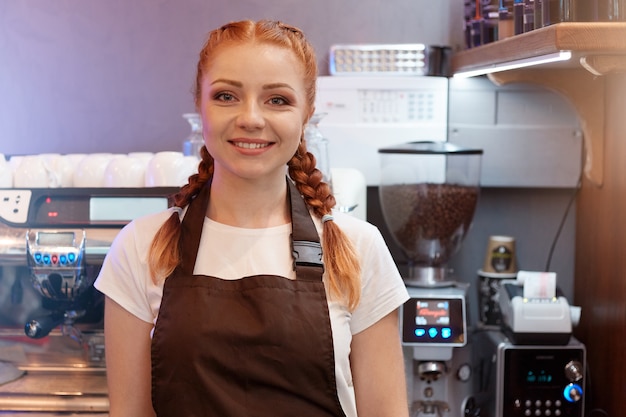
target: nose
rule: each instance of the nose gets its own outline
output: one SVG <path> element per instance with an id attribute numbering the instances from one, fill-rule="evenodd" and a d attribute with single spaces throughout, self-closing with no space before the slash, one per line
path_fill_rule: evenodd
<path id="1" fill-rule="evenodd" d="M 248 130 L 252 130 L 262 128 L 264 125 L 265 121 L 262 109 L 259 104 L 253 101 L 246 101 L 240 108 L 241 110 L 237 118 L 238 126 L 244 129 Z"/>

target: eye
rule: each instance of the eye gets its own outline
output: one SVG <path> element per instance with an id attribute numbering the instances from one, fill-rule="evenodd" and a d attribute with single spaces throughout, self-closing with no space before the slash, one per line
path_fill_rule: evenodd
<path id="1" fill-rule="evenodd" d="M 270 104 L 279 106 L 288 104 L 289 103 L 288 100 L 283 97 L 279 96 L 277 96 L 270 98 L 269 101 Z"/>
<path id="2" fill-rule="evenodd" d="M 228 102 L 234 101 L 235 99 L 234 95 L 228 92 L 220 92 L 214 95 L 214 99 L 219 101 Z"/>

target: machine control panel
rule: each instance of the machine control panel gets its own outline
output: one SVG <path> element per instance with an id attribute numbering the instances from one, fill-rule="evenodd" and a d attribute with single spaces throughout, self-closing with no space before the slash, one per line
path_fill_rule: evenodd
<path id="1" fill-rule="evenodd" d="M 18 224 L 22 224 L 26 222 L 28 218 L 28 212 L 32 191 L 23 189 L 19 190 L 9 189 L 2 189 L 0 192 L 0 218 L 4 219 L 8 222 Z"/>
<path id="2" fill-rule="evenodd" d="M 28 233 L 29 240 L 28 251 L 30 255 L 33 267 L 38 268 L 54 268 L 61 269 L 67 267 L 73 268 L 79 264 L 82 254 L 83 239 L 81 239 L 77 247 L 76 238 L 77 238 L 75 231 L 57 231 L 43 230 L 34 232 L 35 238 L 35 242 L 30 242 L 30 235 L 34 233 Z"/>
<path id="3" fill-rule="evenodd" d="M 558 417 L 584 417 L 586 350 L 584 344 L 572 337 L 567 345 L 521 345 L 513 344 L 502 331 L 486 330 L 472 336 L 475 359 L 483 368 L 474 374 L 479 382 L 475 385 L 485 403 L 480 405 L 488 410 L 489 415 L 495 417 L 520 417 L 535 416 Z"/>
<path id="4" fill-rule="evenodd" d="M 27 235 L 27 261 L 30 268 L 34 286 L 41 294 L 49 298 L 58 300 L 63 299 L 71 299 L 88 285 L 84 283 L 85 267 L 84 263 L 85 235 L 84 230 L 56 230 L 47 229 L 43 230 L 28 230 Z"/>
<path id="5" fill-rule="evenodd" d="M 582 347 L 578 346 L 567 348 L 545 346 L 527 349 L 516 347 L 502 349 L 501 353 L 504 357 L 501 375 L 503 379 L 502 416 L 565 416 L 583 416 L 583 375 L 584 351 Z M 578 368 L 578 372 L 570 373 L 572 366 Z"/>
<path id="6" fill-rule="evenodd" d="M 427 296 L 413 293 L 411 297 L 402 307 L 401 322 L 402 343 L 409 346 L 418 345 L 460 347 L 467 343 L 465 320 L 465 298 L 461 296 L 452 296 L 439 293 Z"/>
<path id="7" fill-rule="evenodd" d="M 167 209 L 170 202 L 168 197 L 178 190 L 171 188 L 163 188 L 156 187 L 137 189 L 112 189 L 108 188 L 94 189 L 67 188 L 47 189 L 0 189 L 0 222 L 14 227 L 39 227 L 43 228 L 52 227 L 97 227 L 120 228 L 135 218 Z"/>

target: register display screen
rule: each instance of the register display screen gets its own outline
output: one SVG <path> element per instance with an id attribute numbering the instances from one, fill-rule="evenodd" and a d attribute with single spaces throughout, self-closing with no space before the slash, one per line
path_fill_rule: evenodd
<path id="1" fill-rule="evenodd" d="M 426 344 L 435 345 L 440 344 L 456 346 L 462 346 L 466 344 L 465 333 L 465 324 L 463 300 L 459 298 L 412 298 L 403 305 L 402 322 L 402 336 L 404 344 Z"/>

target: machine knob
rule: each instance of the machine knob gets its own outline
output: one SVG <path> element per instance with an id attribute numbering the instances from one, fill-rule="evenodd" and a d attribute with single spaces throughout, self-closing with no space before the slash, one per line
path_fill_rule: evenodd
<path id="1" fill-rule="evenodd" d="M 564 368 L 566 378 L 571 382 L 575 382 L 580 381 L 583 377 L 583 373 L 584 373 L 582 364 L 578 361 L 573 360 L 569 362 L 565 365 L 565 370 Z"/>
<path id="2" fill-rule="evenodd" d="M 469 381 L 470 377 L 471 379 L 472 371 L 471 366 L 468 364 L 464 364 L 459 367 L 459 368 L 457 372 L 457 377 L 460 381 L 465 382 Z"/>
<path id="3" fill-rule="evenodd" d="M 582 398 L 583 391 L 581 387 L 576 384 L 572 383 L 567 385 L 564 389 L 563 394 L 565 399 L 569 402 L 574 403 L 580 401 Z"/>

